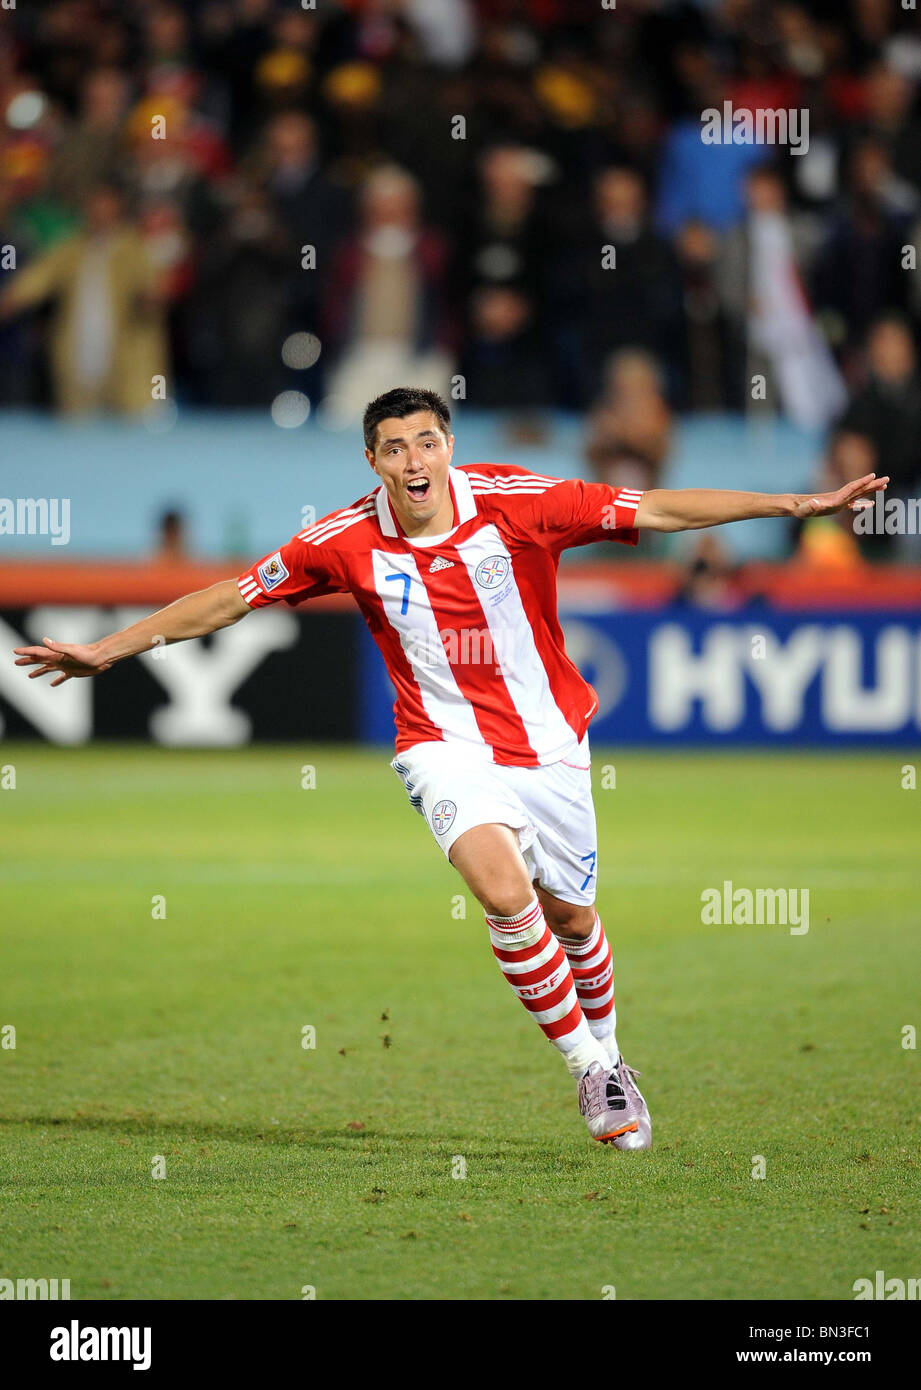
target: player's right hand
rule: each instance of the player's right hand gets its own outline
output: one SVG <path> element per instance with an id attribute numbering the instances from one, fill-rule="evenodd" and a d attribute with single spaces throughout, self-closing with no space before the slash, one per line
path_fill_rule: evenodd
<path id="1" fill-rule="evenodd" d="M 109 669 L 115 662 L 102 656 L 96 645 L 83 645 L 57 642 L 45 637 L 41 646 L 23 647 L 13 649 L 18 660 L 14 663 L 18 666 L 37 666 L 29 675 L 30 680 L 48 674 L 55 674 L 51 686 L 57 686 L 74 677 L 87 677 L 97 675 Z"/>

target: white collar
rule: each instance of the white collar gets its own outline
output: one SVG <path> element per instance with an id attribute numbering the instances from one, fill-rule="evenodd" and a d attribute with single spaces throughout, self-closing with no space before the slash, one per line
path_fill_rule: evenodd
<path id="1" fill-rule="evenodd" d="M 474 518 L 478 512 L 470 480 L 466 473 L 453 466 L 449 466 L 449 482 L 457 514 L 457 526 Z M 383 535 L 394 538 L 401 537 L 415 544 L 424 544 L 432 538 L 422 537 L 416 542 L 405 536 L 394 517 L 385 486 L 382 482 L 376 490 L 376 508 L 378 521 Z M 456 527 L 445 534 L 451 534 Z"/>

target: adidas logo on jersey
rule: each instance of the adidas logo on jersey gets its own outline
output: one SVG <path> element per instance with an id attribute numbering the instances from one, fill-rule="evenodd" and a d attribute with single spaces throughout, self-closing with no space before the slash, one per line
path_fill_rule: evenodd
<path id="1" fill-rule="evenodd" d="M 429 574 L 449 567 L 453 567 L 454 562 L 438 556 L 431 564 L 429 568 Z"/>

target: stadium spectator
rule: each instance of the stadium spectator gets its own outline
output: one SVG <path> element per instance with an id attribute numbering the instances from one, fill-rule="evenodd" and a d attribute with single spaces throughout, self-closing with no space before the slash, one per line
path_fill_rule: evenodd
<path id="1" fill-rule="evenodd" d="M 139 75 L 141 88 L 146 96 L 154 100 L 154 111 L 161 110 L 163 99 L 172 100 L 192 115 L 183 136 L 188 143 L 198 145 L 198 158 L 213 161 L 215 170 L 220 170 L 226 155 L 219 135 L 224 113 L 222 84 L 218 76 L 199 64 L 191 16 L 182 5 L 166 0 L 154 0 L 141 15 L 144 39 Z M 167 138 L 176 139 L 173 132 Z"/>
<path id="2" fill-rule="evenodd" d="M 3 370 L 0 374 L 0 405 L 16 406 L 38 394 L 36 378 L 39 360 L 39 337 L 37 324 L 23 316 L 0 316 L 0 359 L 3 363 Z M 0 179 L 0 247 L 17 249 L 22 264 L 26 263 L 26 253 L 18 228 L 11 186 Z"/>
<path id="3" fill-rule="evenodd" d="M 508 145 L 488 149 L 480 162 L 481 190 L 468 204 L 468 216 L 460 238 L 461 272 L 461 291 L 465 298 L 479 285 L 501 285 L 520 289 L 533 296 L 538 291 L 542 275 L 547 228 L 538 206 L 538 186 L 546 174 L 546 161 L 535 151 Z"/>
<path id="4" fill-rule="evenodd" d="M 612 352 L 627 348 L 646 349 L 675 376 L 680 364 L 681 289 L 677 262 L 670 246 L 649 226 L 646 193 L 641 176 L 632 169 L 614 166 L 601 171 L 594 182 L 593 219 L 585 225 L 576 243 L 561 253 L 555 279 L 564 355 L 571 353 L 576 404 L 587 404 L 600 389 L 603 364 Z"/>
<path id="5" fill-rule="evenodd" d="M 417 36 L 426 59 L 439 67 L 456 68 L 469 60 L 475 48 L 476 30 L 473 6 L 468 0 L 403 0 L 403 14 Z"/>
<path id="6" fill-rule="evenodd" d="M 421 224 L 417 183 L 397 166 L 383 166 L 370 175 L 361 191 L 362 227 L 359 235 L 345 242 L 334 264 L 325 313 L 324 348 L 337 359 L 329 381 L 331 408 L 344 419 L 359 415 L 373 392 L 409 380 L 450 395 L 452 361 L 445 289 L 447 247 L 439 234 Z"/>
<path id="7" fill-rule="evenodd" d="M 292 326 L 316 328 L 336 249 L 346 230 L 349 210 L 346 190 L 327 176 L 320 162 L 315 121 L 301 112 L 287 111 L 272 118 L 241 171 L 263 190 L 270 215 L 284 238 L 289 270 L 289 290 Z M 314 262 L 312 268 L 304 269 L 303 260 L 311 254 L 312 247 Z"/>
<path id="8" fill-rule="evenodd" d="M 721 272 L 723 249 L 718 235 L 701 222 L 691 221 L 681 228 L 675 239 L 675 249 L 681 277 L 682 326 L 679 404 L 689 411 L 709 411 L 744 408 L 747 400 L 744 343 L 744 306 L 733 313 L 723 292 Z"/>
<path id="9" fill-rule="evenodd" d="M 889 168 L 884 150 L 877 142 L 865 141 L 854 149 L 849 162 L 847 192 L 843 206 L 833 219 L 824 244 L 817 255 L 812 274 L 813 300 L 817 309 L 832 317 L 833 333 L 845 355 L 845 366 L 851 363 L 871 323 L 885 309 L 906 309 L 910 283 L 902 268 L 902 251 L 910 226 L 910 210 L 895 211 L 886 196 Z"/>
<path id="10" fill-rule="evenodd" d="M 193 559 L 187 545 L 186 534 L 186 521 L 181 511 L 171 508 L 161 515 L 158 521 L 156 543 L 152 559 L 155 564 L 179 564 L 186 563 Z"/>
<path id="11" fill-rule="evenodd" d="M 302 107 L 307 99 L 313 79 L 313 51 L 318 36 L 317 17 L 303 9 L 283 9 L 275 15 L 270 32 L 266 37 L 264 51 L 258 58 L 252 72 L 254 94 L 257 105 L 268 109 L 281 110 Z"/>
<path id="12" fill-rule="evenodd" d="M 138 202 L 153 198 L 169 198 L 180 206 L 184 220 L 195 236 L 203 242 L 215 231 L 220 221 L 219 187 L 229 168 L 226 151 L 210 130 L 202 125 L 194 111 L 180 94 L 145 97 L 129 116 L 130 159 L 126 171 L 128 183 Z M 164 130 L 162 139 L 155 136 L 154 129 Z M 153 126 L 158 119 L 163 121 L 163 127 Z"/>
<path id="13" fill-rule="evenodd" d="M 481 285 L 471 297 L 471 321 L 465 339 L 466 347 L 461 363 L 468 403 L 481 408 L 527 409 L 544 407 L 551 387 L 540 350 L 541 339 L 533 301 L 526 292 L 511 285 Z"/>
<path id="14" fill-rule="evenodd" d="M 289 233 L 266 191 L 255 185 L 242 183 L 234 194 L 222 230 L 209 242 L 209 252 L 199 266 L 196 286 L 178 313 L 182 331 L 176 336 L 184 340 L 193 399 L 228 407 L 254 407 L 267 404 L 284 385 L 284 373 L 280 355 L 282 344 L 292 325 L 292 285 L 298 275 Z M 309 281 L 310 272 L 299 272 Z"/>
<path id="15" fill-rule="evenodd" d="M 865 76 L 864 87 L 866 115 L 860 127 L 860 133 L 872 138 L 882 147 L 894 181 L 898 180 L 905 194 L 913 193 L 916 201 L 921 183 L 921 126 L 915 106 L 915 86 L 905 73 L 900 72 L 885 62 L 876 62 Z"/>
<path id="16" fill-rule="evenodd" d="M 383 71 L 370 62 L 342 62 L 331 70 L 324 80 L 320 90 L 331 157 L 340 176 L 352 187 L 358 186 L 388 157 L 383 138 L 386 130 L 385 107 L 382 96 L 385 81 Z"/>
<path id="17" fill-rule="evenodd" d="M 673 236 L 688 220 L 698 221 L 718 232 L 726 231 L 740 221 L 744 214 L 744 178 L 750 167 L 769 159 L 771 147 L 756 143 L 704 143 L 701 137 L 701 113 L 712 108 L 721 113 L 729 92 L 708 66 L 697 85 L 697 101 L 691 114 L 675 122 L 666 136 L 662 147 L 656 216 L 656 224 L 660 232 Z"/>
<path id="18" fill-rule="evenodd" d="M 81 107 L 78 119 L 63 136 L 55 151 L 49 181 L 50 189 L 66 203 L 75 208 L 83 206 L 92 186 L 106 178 L 117 178 L 123 171 L 127 157 L 126 128 L 130 91 L 126 74 L 115 68 L 95 68 L 87 74 L 81 87 Z"/>
<path id="19" fill-rule="evenodd" d="M 840 428 L 868 441 L 891 480 L 889 494 L 894 497 L 917 496 L 921 481 L 921 387 L 915 343 L 907 324 L 900 318 L 886 315 L 873 325 L 867 339 L 867 378 L 841 419 Z"/>
<path id="20" fill-rule="evenodd" d="M 733 339 L 740 349 L 736 362 L 744 362 L 745 405 L 752 411 L 779 409 L 793 422 L 805 428 L 825 428 L 845 407 L 846 389 L 825 340 L 815 322 L 799 273 L 804 251 L 788 208 L 785 186 L 778 173 L 767 165 L 749 171 L 745 185 L 746 220 L 726 234 L 720 265 L 721 295 L 734 323 Z"/>
<path id="21" fill-rule="evenodd" d="M 603 393 L 590 411 L 586 455 L 596 480 L 615 486 L 645 489 L 656 486 L 671 444 L 671 414 L 662 390 L 662 376 L 654 360 L 643 351 L 625 350 L 614 355 L 607 364 Z"/>
<path id="22" fill-rule="evenodd" d="M 60 410 L 70 413 L 103 409 L 126 413 L 138 413 L 151 405 L 154 376 L 168 377 L 166 338 L 159 271 L 150 256 L 136 224 L 127 218 L 121 189 L 109 183 L 96 184 L 86 202 L 84 230 L 61 241 L 20 270 L 0 298 L 0 316 L 18 314 L 48 299 L 55 305 L 49 346 L 55 397 Z"/>
<path id="23" fill-rule="evenodd" d="M 730 611 L 741 606 L 745 597 L 738 579 L 739 564 L 728 553 L 718 537 L 709 532 L 702 532 L 695 538 L 689 558 L 685 561 L 683 575 L 674 601 L 713 611 Z"/>

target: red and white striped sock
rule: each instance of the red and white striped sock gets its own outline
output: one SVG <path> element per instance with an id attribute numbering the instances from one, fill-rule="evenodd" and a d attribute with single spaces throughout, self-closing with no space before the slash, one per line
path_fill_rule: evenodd
<path id="1" fill-rule="evenodd" d="M 587 939 L 558 938 L 569 961 L 578 998 L 591 1032 L 608 1051 L 612 1066 L 616 1064 L 619 1054 L 615 1031 L 616 1018 L 612 952 L 599 916 L 596 911 L 593 929 Z"/>
<path id="2" fill-rule="evenodd" d="M 537 896 L 515 917 L 486 915 L 493 951 L 508 982 L 549 1040 L 561 1053 L 569 1071 L 577 1080 L 595 1060 L 608 1068 L 606 1049 L 593 1035 L 583 1014 L 567 957 L 546 924 Z"/>

